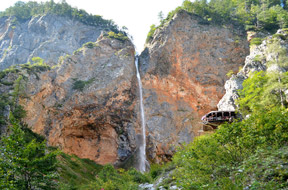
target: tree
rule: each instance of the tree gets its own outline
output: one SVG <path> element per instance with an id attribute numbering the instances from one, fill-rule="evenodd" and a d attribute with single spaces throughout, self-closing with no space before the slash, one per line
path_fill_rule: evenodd
<path id="1" fill-rule="evenodd" d="M 158 18 L 160 21 L 161 23 L 163 21 L 164 17 L 164 15 L 162 11 L 161 10 L 158 14 Z"/>
<path id="2" fill-rule="evenodd" d="M 10 128 L 11 132 L 9 136 L 3 138 L 0 147 L 0 189 L 23 189 L 27 190 L 38 189 L 42 190 L 47 189 L 57 189 L 57 182 L 55 181 L 58 177 L 56 169 L 57 159 L 56 161 L 57 151 L 50 151 L 46 146 L 45 140 L 31 136 L 32 132 L 27 129 L 23 130 L 25 128 L 11 116 L 12 119 Z"/>

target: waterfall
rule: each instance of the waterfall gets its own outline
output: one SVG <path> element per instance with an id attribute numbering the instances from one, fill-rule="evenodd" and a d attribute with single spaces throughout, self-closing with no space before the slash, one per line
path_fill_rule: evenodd
<path id="1" fill-rule="evenodd" d="M 140 157 L 139 164 L 139 169 L 141 172 L 145 172 L 146 170 L 146 136 L 145 121 L 144 108 L 143 101 L 142 84 L 140 75 L 138 67 L 138 55 L 136 55 L 135 59 L 135 63 L 137 75 L 138 84 L 139 88 L 140 104 L 141 123 L 142 131 L 142 141 L 139 147 L 139 159 Z"/>

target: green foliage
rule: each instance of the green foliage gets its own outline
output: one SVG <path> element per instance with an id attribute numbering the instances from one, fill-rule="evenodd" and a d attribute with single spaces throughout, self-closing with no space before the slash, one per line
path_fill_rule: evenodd
<path id="1" fill-rule="evenodd" d="M 236 101 L 242 114 L 246 115 L 251 113 L 260 109 L 266 109 L 268 110 L 274 107 L 280 107 L 278 106 L 287 107 L 286 97 L 284 93 L 284 89 L 287 89 L 288 81 L 288 73 L 271 72 L 266 74 L 265 72 L 262 71 L 258 72 L 250 73 L 250 77 L 243 82 L 243 89 L 239 90 L 239 94 L 240 98 Z"/>
<path id="2" fill-rule="evenodd" d="M 235 73 L 233 72 L 235 71 L 231 70 L 225 75 L 229 78 Z"/>
<path id="3" fill-rule="evenodd" d="M 96 180 L 91 183 L 87 185 L 82 186 L 80 189 L 95 190 L 107 189 L 112 190 L 131 190 L 138 189 L 139 184 L 142 183 L 150 182 L 150 178 L 149 177 L 134 169 L 134 168 L 127 171 L 120 169 L 117 171 L 114 167 L 110 165 L 107 165 L 103 167 L 103 169 L 96 175 Z"/>
<path id="4" fill-rule="evenodd" d="M 44 60 L 38 57 L 34 57 L 33 59 L 32 57 L 32 65 L 30 62 L 26 64 L 15 65 L 8 68 L 0 72 L 0 83 L 7 86 L 11 86 L 12 87 L 8 90 L 12 90 L 12 93 L 6 93 L 0 94 L 0 125 L 2 124 L 3 126 L 7 122 L 4 116 L 4 113 L 7 112 L 7 108 L 10 108 L 10 110 L 16 119 L 21 119 L 25 117 L 26 113 L 26 112 L 22 106 L 18 104 L 19 98 L 27 98 L 25 92 L 25 87 L 27 78 L 24 76 L 23 72 L 25 71 L 29 74 L 33 74 L 39 79 L 38 73 L 44 72 L 45 71 L 50 70 L 50 68 L 45 62 L 44 64 Z M 10 77 L 6 76 L 10 75 Z"/>
<path id="5" fill-rule="evenodd" d="M 228 176 L 231 167 L 233 163 L 233 158 L 237 155 L 231 154 L 225 150 L 225 147 L 221 146 L 218 141 L 214 138 L 214 134 L 210 136 L 203 136 L 197 139 L 190 145 L 185 146 L 184 148 L 176 153 L 173 158 L 173 161 L 177 167 L 174 173 L 175 179 L 176 177 L 177 184 L 185 189 L 202 189 L 206 187 L 211 187 L 206 185 L 210 183 L 212 184 L 214 180 L 224 177 Z"/>
<path id="6" fill-rule="evenodd" d="M 7 114 L 6 111 L 7 113 L 7 109 L 9 105 L 9 99 L 7 94 L 0 94 L 0 126 L 5 125 L 6 123 L 6 119 L 7 119 L 5 115 L 3 114 Z"/>
<path id="7" fill-rule="evenodd" d="M 81 185 L 87 184 L 95 180 L 95 176 L 100 172 L 103 167 L 103 166 L 96 164 L 95 162 L 88 159 L 82 159 L 74 155 L 68 155 L 64 153 L 61 153 L 58 157 L 59 162 L 58 167 L 58 171 L 60 175 L 60 180 L 62 184 L 62 189 L 79 189 Z"/>
<path id="8" fill-rule="evenodd" d="M 288 72 L 267 72 L 262 71 L 250 73 L 247 79 L 243 82 L 243 89 L 239 91 L 239 98 L 237 102 L 241 115 L 248 115 L 241 121 L 237 121 L 230 124 L 227 123 L 219 126 L 217 131 L 213 134 L 200 137 L 190 144 L 186 146 L 175 155 L 173 159 L 177 169 L 173 173 L 175 180 L 179 186 L 185 189 L 280 189 L 284 189 L 287 185 L 287 168 L 282 164 L 287 161 L 288 124 L 287 120 L 288 116 L 287 103 L 287 98 L 284 92 L 287 88 L 288 84 Z M 269 66 L 287 67 L 288 62 L 286 49 L 281 46 L 280 41 L 283 36 L 278 36 L 269 40 L 267 51 L 265 54 L 269 54 L 272 58 L 267 64 Z M 262 57 L 256 56 L 254 61 L 262 61 Z"/>
<path id="9" fill-rule="evenodd" d="M 273 38 L 279 38 L 283 40 L 286 40 L 286 36 L 282 34 L 275 34 L 274 33 Z"/>
<path id="10" fill-rule="evenodd" d="M 279 150 L 283 149 L 287 150 L 288 130 L 288 125 L 287 121 L 288 111 L 284 109 L 274 108 L 268 112 L 265 110 L 259 110 L 252 113 L 249 118 L 240 122 L 235 122 L 231 124 L 224 124 L 213 134 L 199 137 L 192 143 L 186 146 L 175 154 L 173 158 L 176 168 L 173 174 L 178 185 L 186 189 L 242 189 L 251 185 L 250 180 L 256 180 L 260 183 L 259 187 L 263 187 L 266 182 L 268 184 L 270 178 L 275 176 L 275 181 L 277 178 L 279 187 L 286 184 L 287 174 L 279 168 L 274 163 L 273 171 L 269 170 L 263 172 L 264 168 L 267 169 L 267 165 L 257 167 L 256 162 L 264 162 L 271 163 L 271 159 L 262 160 L 260 155 L 258 154 L 259 150 Z M 244 169 L 245 173 L 238 178 L 239 172 L 243 172 Z M 273 152 L 267 152 L 267 154 L 275 155 Z M 251 169 L 258 170 L 258 174 Z M 251 156 L 255 154 L 257 158 Z M 276 170 L 278 174 L 274 175 Z M 257 174 L 256 178 L 252 177 Z"/>
<path id="11" fill-rule="evenodd" d="M 25 133 L 22 128 L 24 128 L 11 116 L 11 121 L 10 132 L 9 136 L 1 138 L 0 161 L 0 173 L 3 175 L 0 175 L 0 185 L 1 189 L 25 189 L 29 190 L 34 189 L 57 189 L 57 182 L 55 181 L 58 177 L 56 169 L 57 159 L 56 161 L 57 151 L 51 151 L 46 148 L 46 141 L 40 141 L 40 142 L 35 139 L 30 139 L 26 137 Z"/>
<path id="12" fill-rule="evenodd" d="M 73 79 L 74 81 L 72 89 L 82 91 L 84 90 L 85 86 L 89 85 L 94 82 L 94 80 L 96 79 L 92 78 L 86 81 L 79 80 L 77 79 Z"/>
<path id="13" fill-rule="evenodd" d="M 111 39 L 116 39 L 122 41 L 120 42 L 124 42 L 129 39 L 129 38 L 122 33 L 118 32 L 120 33 L 116 33 L 112 31 L 109 32 L 103 35 Z"/>
<path id="14" fill-rule="evenodd" d="M 267 46 L 268 46 L 267 51 L 266 53 L 272 55 L 273 55 L 273 60 L 272 60 L 267 64 L 276 64 L 282 67 L 284 67 L 288 66 L 288 59 L 287 52 L 286 48 L 282 47 L 279 39 L 277 38 L 272 38 L 272 39 L 267 42 L 269 42 Z"/>
<path id="15" fill-rule="evenodd" d="M 126 36 L 125 27 L 122 31 L 112 20 L 106 20 L 101 17 L 103 16 L 89 14 L 84 10 L 71 7 L 65 0 L 59 3 L 56 3 L 52 0 L 51 0 L 44 3 L 43 2 L 39 3 L 32 1 L 26 3 L 20 1 L 16 2 L 14 6 L 8 8 L 4 11 L 0 13 L 0 17 L 7 16 L 14 16 L 21 22 L 29 19 L 33 16 L 46 14 L 49 13 L 61 16 L 65 16 L 79 21 L 85 24 L 93 26 L 101 26 L 102 28 L 110 30 L 117 33 L 121 32 Z M 18 23 L 15 20 L 14 23 Z"/>
<path id="16" fill-rule="evenodd" d="M 29 74 L 34 74 L 37 78 L 38 80 L 39 78 L 38 73 L 44 72 L 51 69 L 50 66 L 47 65 L 42 58 L 38 57 L 33 57 L 32 60 L 32 64 L 29 62 L 25 64 L 14 65 L 2 71 L 0 71 L 0 80 L 6 77 L 9 73 L 23 75 L 22 73 L 25 69 Z"/>
<path id="17" fill-rule="evenodd" d="M 241 181 L 252 189 L 285 189 L 288 185 L 287 179 L 288 175 L 288 167 L 286 167 L 288 156 L 288 151 L 287 147 L 283 147 L 278 149 L 266 149 L 268 150 L 261 149 L 257 150 L 256 153 L 251 156 L 247 159 L 238 167 L 239 169 L 232 174 L 233 178 L 237 181 Z"/>
<path id="18" fill-rule="evenodd" d="M 262 43 L 262 39 L 260 38 L 253 38 L 250 42 L 250 46 L 255 45 L 260 45 Z"/>
<path id="19" fill-rule="evenodd" d="M 261 1 L 255 0 L 212 0 L 209 1 L 205 0 L 196 0 L 192 1 L 188 0 L 184 0 L 181 6 L 170 12 L 165 19 L 161 17 L 159 26 L 151 26 L 151 28 L 146 39 L 146 43 L 150 41 L 154 33 L 155 29 L 162 27 L 166 23 L 170 21 L 177 12 L 184 10 L 190 13 L 200 16 L 203 20 L 198 23 L 202 24 L 209 24 L 211 23 L 219 25 L 230 25 L 232 24 L 238 28 L 242 28 L 246 30 L 254 30 L 259 31 L 263 30 L 275 33 L 276 30 L 280 28 L 284 28 L 288 26 L 288 17 L 287 6 L 285 3 L 283 8 L 281 5 L 281 1 L 277 0 L 265 0 Z"/>
<path id="20" fill-rule="evenodd" d="M 253 61 L 257 62 L 261 62 L 263 58 L 261 55 L 256 55 L 253 60 Z"/>
<path id="21" fill-rule="evenodd" d="M 83 46 L 88 48 L 91 49 L 97 46 L 96 45 L 94 42 L 88 42 L 83 45 Z"/>
<path id="22" fill-rule="evenodd" d="M 155 32 L 156 28 L 157 29 L 155 25 L 154 24 L 150 26 L 150 31 L 149 31 L 146 39 L 146 43 L 150 42 L 153 38 L 153 36 Z"/>
<path id="23" fill-rule="evenodd" d="M 264 87 L 268 80 L 268 79 L 264 72 L 262 71 L 258 72 L 252 73 L 250 77 L 243 82 L 243 89 L 239 91 L 240 100 L 239 98 L 237 102 L 237 103 L 240 107 L 240 110 L 244 115 L 249 113 L 258 109 L 263 105 L 262 102 L 263 95 L 265 90 Z"/>

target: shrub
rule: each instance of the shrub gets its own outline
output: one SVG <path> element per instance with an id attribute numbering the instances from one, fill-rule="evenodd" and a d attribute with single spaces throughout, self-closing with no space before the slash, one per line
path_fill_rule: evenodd
<path id="1" fill-rule="evenodd" d="M 149 31 L 146 39 L 146 43 L 150 42 L 153 38 L 153 36 L 156 30 L 157 29 L 155 25 L 154 24 L 150 26 L 150 31 Z"/>
<path id="2" fill-rule="evenodd" d="M 0 146 L 0 173 L 4 175 L 0 175 L 0 189 L 57 189 L 57 183 L 58 175 L 56 169 L 57 159 L 56 161 L 57 151 L 49 151 L 46 146 L 45 140 L 40 142 L 35 139 L 27 140 L 25 133 L 22 129 L 24 127 L 10 115 L 10 119 L 11 124 L 10 128 L 11 132 L 8 136 L 2 138 Z"/>
<path id="3" fill-rule="evenodd" d="M 262 43 L 262 39 L 260 38 L 253 38 L 250 42 L 250 46 L 255 45 L 260 45 Z"/>
<path id="4" fill-rule="evenodd" d="M 112 190 L 133 190 L 138 189 L 139 182 L 140 183 L 150 182 L 150 179 L 146 176 L 138 171 L 134 169 L 131 169 L 127 171 L 121 169 L 117 171 L 112 165 L 107 165 L 103 167 L 103 168 L 97 175 L 96 180 L 87 185 L 82 186 L 80 189 L 95 190 L 107 189 Z"/>
<path id="5" fill-rule="evenodd" d="M 91 84 L 91 83 L 96 79 L 92 78 L 86 81 L 79 80 L 77 79 L 73 79 L 74 81 L 72 89 L 77 90 L 83 91 L 85 87 L 86 86 Z"/>
<path id="6" fill-rule="evenodd" d="M 231 124 L 225 124 L 219 127 L 217 131 L 213 134 L 199 137 L 190 144 L 186 146 L 175 154 L 173 158 L 176 168 L 173 174 L 178 185 L 186 189 L 243 189 L 243 184 L 249 185 L 249 180 L 256 179 L 254 185 L 257 187 L 256 183 L 262 187 L 261 183 L 264 182 L 269 186 L 268 179 L 278 179 L 279 186 L 285 186 L 287 177 L 285 172 L 281 173 L 281 168 L 277 170 L 276 163 L 273 170 L 268 170 L 264 172 L 264 168 L 267 169 L 266 165 L 261 168 L 261 162 L 258 174 L 255 173 L 255 178 L 249 177 L 256 171 L 258 167 L 252 167 L 260 161 L 261 155 L 257 153 L 260 150 L 268 150 L 267 155 L 274 155 L 273 150 L 281 150 L 287 146 L 288 138 L 288 121 L 287 123 L 288 110 L 283 109 L 276 107 L 267 112 L 267 110 L 259 110 L 252 113 L 249 118 L 240 122 L 235 122 Z M 240 168 L 242 170 L 246 168 L 242 177 L 237 177 Z M 263 161 L 269 163 L 274 161 L 268 158 Z M 256 154 L 255 158 L 250 156 Z M 255 168 L 252 171 L 250 167 Z M 271 184 L 276 184 L 272 182 Z"/>
<path id="7" fill-rule="evenodd" d="M 83 46 L 88 48 L 91 49 L 97 46 L 96 45 L 94 42 L 88 42 L 83 45 Z"/>
<path id="8" fill-rule="evenodd" d="M 231 70 L 225 75 L 229 78 L 235 73 L 233 72 L 235 71 Z"/>
<path id="9" fill-rule="evenodd" d="M 278 149 L 261 149 L 257 150 L 255 154 L 252 155 L 244 161 L 242 163 L 235 172 L 234 171 L 232 177 L 238 186 L 242 185 L 244 189 L 285 189 L 288 185 L 287 179 L 288 177 L 288 167 L 285 166 L 288 158 L 288 147 L 283 147 Z"/>
<path id="10" fill-rule="evenodd" d="M 257 62 L 261 62 L 262 60 L 263 59 L 261 55 L 256 55 L 253 60 L 253 61 Z"/>
<path id="11" fill-rule="evenodd" d="M 116 33 L 112 31 L 109 32 L 103 35 L 111 39 L 116 39 L 122 42 L 124 42 L 129 39 L 129 38 L 122 33 L 120 32 Z"/>
<path id="12" fill-rule="evenodd" d="M 281 34 L 275 34 L 274 33 L 273 38 L 279 38 L 283 40 L 286 40 L 287 37 L 285 35 Z"/>

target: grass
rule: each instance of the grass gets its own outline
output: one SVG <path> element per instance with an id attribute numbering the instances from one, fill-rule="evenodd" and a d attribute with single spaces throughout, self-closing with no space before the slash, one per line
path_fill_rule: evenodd
<path id="1" fill-rule="evenodd" d="M 63 153 L 61 153 L 58 157 L 59 163 L 59 167 L 60 179 L 62 183 L 66 184 L 66 187 L 75 188 L 80 186 L 84 184 L 90 183 L 91 181 L 95 180 L 96 174 L 100 172 L 103 167 L 103 166 L 96 164 L 95 162 L 88 159 L 82 159 L 74 155 L 70 155 Z"/>

